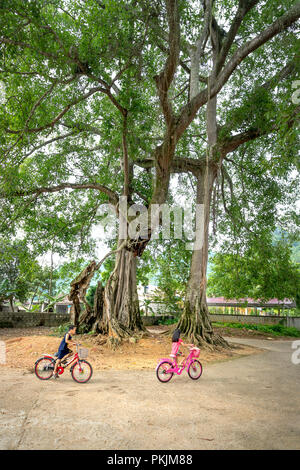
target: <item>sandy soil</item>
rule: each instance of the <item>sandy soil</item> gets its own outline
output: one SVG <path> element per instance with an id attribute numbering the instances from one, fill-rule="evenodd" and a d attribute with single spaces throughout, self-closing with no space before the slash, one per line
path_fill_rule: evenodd
<path id="1" fill-rule="evenodd" d="M 105 339 L 100 336 L 94 337 L 90 335 L 76 335 L 76 340 L 89 349 L 89 355 L 88 359 L 91 363 L 94 370 L 140 370 L 144 369 L 153 370 L 156 366 L 158 359 L 162 357 L 168 357 L 171 349 L 171 341 L 169 336 L 162 333 L 168 329 L 168 327 L 148 327 L 149 336 L 144 337 L 133 342 L 130 340 L 122 343 L 120 347 L 115 350 L 113 350 L 104 344 Z M 0 340 L 5 341 L 6 345 L 6 364 L 0 367 L 6 367 L 33 371 L 34 364 L 37 358 L 46 353 L 52 354 L 57 351 L 61 338 L 49 335 L 54 331 L 50 328 L 42 328 L 22 329 L 0 329 Z M 257 353 L 258 349 L 243 345 L 233 345 L 231 350 L 212 351 L 202 350 L 200 356 L 201 361 L 204 365 L 210 362 L 215 362 L 227 360 L 246 355 Z M 188 348 L 183 348 L 183 352 L 188 352 Z"/>

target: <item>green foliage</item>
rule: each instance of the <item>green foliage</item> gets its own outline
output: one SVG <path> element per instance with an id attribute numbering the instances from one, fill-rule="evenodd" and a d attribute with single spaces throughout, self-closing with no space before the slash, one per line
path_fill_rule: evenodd
<path id="1" fill-rule="evenodd" d="M 79 259 L 64 262 L 55 269 L 55 275 L 57 278 L 57 290 L 61 293 L 65 292 L 68 293 L 70 289 L 70 284 L 78 274 L 86 265 L 86 260 L 83 258 L 77 258 Z"/>
<path id="2" fill-rule="evenodd" d="M 64 336 L 65 333 L 67 333 L 70 325 L 69 323 L 64 323 L 66 324 L 62 324 L 57 327 L 52 328 L 51 331 L 50 336 L 55 336 L 60 337 Z"/>
<path id="3" fill-rule="evenodd" d="M 292 259 L 294 263 L 300 264 L 300 242 L 295 242 L 294 244 L 293 242 L 292 253 Z"/>
<path id="4" fill-rule="evenodd" d="M 168 311 L 178 314 L 182 311 L 184 294 L 189 273 L 189 269 L 191 256 L 191 252 L 186 250 L 184 240 L 154 240 L 149 244 L 149 249 L 139 264 L 137 278 L 144 286 L 154 281 L 157 288 L 157 293 L 152 296 L 154 301 L 164 301 Z"/>
<path id="5" fill-rule="evenodd" d="M 86 297 L 86 299 L 90 306 L 93 308 L 94 304 L 94 300 L 95 294 L 97 287 L 98 286 L 91 286 L 88 290 Z"/>
<path id="6" fill-rule="evenodd" d="M 33 258 L 31 253 L 24 242 L 20 240 L 11 241 L 2 237 L 0 240 L 0 300 L 10 299 L 16 299 L 20 301 L 25 301 L 29 293 L 30 293 L 32 284 L 37 277 L 40 271 L 38 264 Z"/>
<path id="7" fill-rule="evenodd" d="M 280 300 L 287 298 L 295 300 L 299 291 L 300 283 L 300 274 L 297 266 L 292 263 L 291 258 L 291 248 L 285 241 L 278 241 L 272 244 L 272 239 L 262 238 L 254 240 L 243 252 L 238 250 L 238 246 L 236 246 L 236 251 L 216 253 L 211 259 L 212 263 L 208 286 L 209 295 L 219 296 L 223 296 L 228 299 L 253 298 L 267 301 L 272 298 L 276 298 Z"/>
<path id="8" fill-rule="evenodd" d="M 177 323 L 176 319 L 168 318 L 164 318 L 164 317 L 158 320 L 158 325 L 172 325 Z"/>
<path id="9" fill-rule="evenodd" d="M 271 93 L 263 87 L 259 87 L 249 92 L 245 92 L 244 100 L 240 106 L 230 110 L 227 115 L 227 120 L 230 125 L 230 133 L 233 129 L 238 130 L 259 129 L 263 132 L 267 130 L 270 122 L 270 113 L 276 111 L 276 105 L 273 103 Z M 226 136 L 226 128 L 223 128 L 220 137 Z"/>

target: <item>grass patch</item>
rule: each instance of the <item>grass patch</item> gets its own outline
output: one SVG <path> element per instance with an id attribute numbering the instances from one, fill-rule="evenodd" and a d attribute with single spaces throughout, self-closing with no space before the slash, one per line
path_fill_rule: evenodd
<path id="1" fill-rule="evenodd" d="M 177 323 L 178 321 L 179 320 L 172 318 L 174 319 L 168 318 L 163 318 L 158 320 L 158 325 L 172 325 Z"/>
<path id="2" fill-rule="evenodd" d="M 262 325 L 242 323 L 230 322 L 213 322 L 212 325 L 216 327 L 228 327 L 232 328 L 252 330 L 270 334 L 277 336 L 300 337 L 300 331 L 293 327 L 286 327 L 280 324 L 270 325 Z"/>

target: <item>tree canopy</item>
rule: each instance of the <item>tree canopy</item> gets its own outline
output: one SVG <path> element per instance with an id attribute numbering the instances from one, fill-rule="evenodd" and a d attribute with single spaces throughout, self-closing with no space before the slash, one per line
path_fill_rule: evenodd
<path id="1" fill-rule="evenodd" d="M 0 114 L 0 194 L 1 200 L 0 231 L 15 236 L 19 230 L 40 254 L 50 249 L 73 260 L 94 255 L 95 242 L 92 237 L 92 226 L 102 221 L 97 208 L 109 201 L 118 213 L 120 196 L 126 196 L 130 205 L 143 202 L 147 207 L 167 201 L 172 173 L 180 173 L 179 184 L 187 185 L 187 176 L 196 187 L 193 203 L 204 203 L 206 239 L 211 214 L 215 233 L 231 235 L 234 241 L 251 247 L 260 230 L 265 234 L 274 227 L 279 205 L 293 200 L 299 141 L 296 124 L 300 106 L 292 98 L 299 69 L 297 22 L 300 16 L 300 4 L 289 0 L 204 0 L 197 2 L 182 0 L 104 0 L 56 0 L 42 1 L 0 0 L 0 78 L 4 92 Z M 126 310 L 135 300 L 116 309 L 115 299 L 135 297 L 135 262 L 130 257 L 132 284 L 129 294 L 120 290 L 126 287 L 123 257 L 119 254 L 107 280 L 106 303 L 111 312 Z M 196 302 L 195 289 L 201 290 L 201 308 L 195 311 L 205 316 L 206 274 L 208 244 L 206 240 L 201 255 L 192 254 L 189 296 Z M 142 254 L 128 238 L 123 248 L 132 253 Z M 289 224 L 296 214 L 290 213 Z"/>

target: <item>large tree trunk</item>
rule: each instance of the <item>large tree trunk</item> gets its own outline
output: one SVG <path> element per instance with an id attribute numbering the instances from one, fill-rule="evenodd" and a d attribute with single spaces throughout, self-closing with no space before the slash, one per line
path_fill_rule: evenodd
<path id="1" fill-rule="evenodd" d="M 95 261 L 92 261 L 77 277 L 71 284 L 71 288 L 69 298 L 73 303 L 71 311 L 71 315 L 70 319 L 72 324 L 73 324 L 77 327 L 80 323 L 81 309 L 81 301 L 85 306 L 87 316 L 91 314 L 92 309 L 86 300 L 85 295 L 94 274 L 97 269 L 97 265 Z"/>
<path id="2" fill-rule="evenodd" d="M 71 319 L 72 323 L 86 331 L 93 331 L 97 333 L 108 334 L 113 337 L 120 339 L 131 336 L 137 332 L 145 331 L 140 314 L 136 278 L 136 255 L 141 254 L 144 247 L 144 243 L 129 243 L 130 249 L 122 248 L 116 254 L 115 267 L 106 284 L 104 289 L 99 281 L 96 291 L 93 308 L 86 300 L 86 292 L 89 286 L 95 271 L 99 269 L 100 264 L 97 265 L 93 260 L 72 283 L 69 298 L 73 303 L 71 314 Z M 81 302 L 86 307 L 81 314 Z"/>
<path id="3" fill-rule="evenodd" d="M 93 306 L 91 306 L 87 303 L 84 311 L 81 315 L 79 319 L 79 326 L 81 326 L 82 330 L 88 332 L 92 331 L 96 333 L 102 333 L 103 329 L 102 330 L 103 314 L 103 304 L 104 290 L 100 280 L 99 280 L 95 293 Z"/>
<path id="4" fill-rule="evenodd" d="M 190 275 L 187 286 L 184 310 L 177 327 L 195 344 L 207 347 L 217 346 L 228 347 L 228 343 L 220 336 L 214 333 L 209 317 L 206 295 L 207 276 L 209 223 L 211 199 L 214 182 L 216 178 L 218 168 L 215 162 L 217 137 L 216 106 L 216 96 L 207 103 L 207 129 L 208 145 L 206 165 L 203 168 L 197 175 L 197 204 L 203 204 L 203 244 L 201 248 L 194 246 L 192 257 Z"/>
<path id="5" fill-rule="evenodd" d="M 203 204 L 205 196 L 205 188 L 206 182 L 209 193 L 209 197 L 204 205 L 204 222 L 203 245 L 201 249 L 193 249 L 190 274 L 187 286 L 184 309 L 183 313 L 177 326 L 194 344 L 205 346 L 211 345 L 216 346 L 228 347 L 227 342 L 221 337 L 214 333 L 209 317 L 206 295 L 207 278 L 206 277 L 208 257 L 209 213 L 211 196 L 213 184 L 216 174 L 216 169 L 209 167 L 207 178 L 203 173 L 199 174 L 197 188 L 197 204 Z"/>
<path id="6" fill-rule="evenodd" d="M 103 330 L 111 336 L 115 336 L 119 338 L 131 337 L 134 332 L 140 332 L 145 330 L 140 315 L 136 278 L 136 257 L 134 252 L 124 248 L 116 254 L 116 260 L 114 269 L 107 282 L 104 291 L 104 295 Z"/>
<path id="7" fill-rule="evenodd" d="M 14 306 L 13 297 L 10 297 L 9 299 L 11 310 L 11 312 L 14 312 Z"/>
<path id="8" fill-rule="evenodd" d="M 214 334 L 209 317 L 206 296 L 206 287 L 207 281 L 206 274 L 207 270 L 208 254 L 209 216 L 210 203 L 213 185 L 216 175 L 216 169 L 211 164 L 206 171 L 199 173 L 197 184 L 197 204 L 204 204 L 204 224 L 203 243 L 202 248 L 193 249 L 190 274 L 187 286 L 184 309 L 183 313 L 178 323 L 177 327 L 194 343 L 202 346 L 213 345 L 227 346 L 226 341 L 218 335 Z"/>

